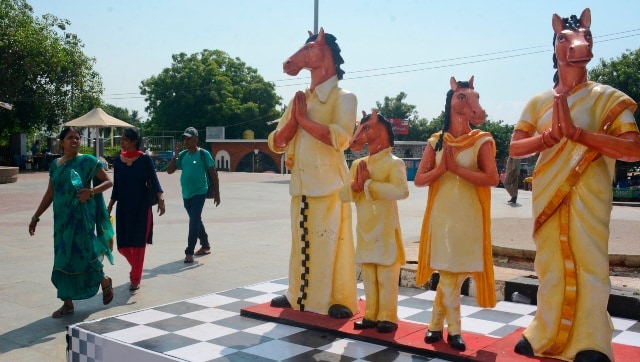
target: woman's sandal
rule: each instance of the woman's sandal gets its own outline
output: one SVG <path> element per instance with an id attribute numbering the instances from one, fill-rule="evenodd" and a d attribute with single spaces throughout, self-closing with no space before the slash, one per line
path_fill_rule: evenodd
<path id="1" fill-rule="evenodd" d="M 66 304 L 63 304 L 63 306 L 57 310 L 52 314 L 52 318 L 60 318 L 67 315 L 72 314 L 74 311 L 74 307 Z"/>
<path id="2" fill-rule="evenodd" d="M 138 283 L 131 283 L 130 286 L 129 290 L 131 291 L 135 291 L 139 289 L 140 289 L 140 284 Z"/>
<path id="3" fill-rule="evenodd" d="M 114 297 L 114 293 L 112 285 L 112 279 L 109 277 L 105 277 L 105 279 L 108 279 L 108 284 L 105 286 L 101 284 L 103 293 L 103 304 L 106 305 L 110 303 L 113 299 Z"/>

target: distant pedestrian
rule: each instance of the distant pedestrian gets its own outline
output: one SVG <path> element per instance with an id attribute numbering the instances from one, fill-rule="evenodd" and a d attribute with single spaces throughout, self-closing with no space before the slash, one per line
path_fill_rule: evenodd
<path id="1" fill-rule="evenodd" d="M 518 194 L 518 190 L 520 171 L 521 160 L 509 157 L 507 161 L 505 175 L 505 179 L 503 183 L 504 187 L 511 197 L 508 203 L 516 203 Z"/>
<path id="2" fill-rule="evenodd" d="M 177 141 L 174 155 L 167 167 L 167 173 L 172 174 L 178 169 L 182 170 L 180 181 L 184 206 L 189 217 L 189 229 L 184 263 L 193 263 L 193 255 L 207 255 L 211 253 L 211 246 L 201 216 L 208 190 L 207 171 L 214 182 L 213 185 L 215 189 L 214 203 L 216 207 L 220 204 L 220 197 L 218 179 L 213 158 L 209 152 L 198 147 L 198 131 L 193 127 L 187 127 L 182 136 L 186 149 L 182 151 L 182 144 Z M 194 252 L 198 238 L 202 248 Z"/>

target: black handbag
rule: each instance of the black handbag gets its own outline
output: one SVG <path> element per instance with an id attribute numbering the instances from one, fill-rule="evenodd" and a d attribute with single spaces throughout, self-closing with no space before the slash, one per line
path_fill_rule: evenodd
<path id="1" fill-rule="evenodd" d="M 159 200 L 157 194 L 157 192 L 154 187 L 152 183 L 150 182 L 151 170 L 149 170 L 149 163 L 146 159 L 144 164 L 145 174 L 145 182 L 146 186 L 147 202 L 149 206 L 152 206 L 158 204 Z M 145 158 L 148 157 L 147 155 Z"/>
<path id="2" fill-rule="evenodd" d="M 212 178 L 210 174 L 206 165 L 204 154 L 204 150 L 200 149 L 200 154 L 202 162 L 205 168 L 206 178 L 207 176 L 208 190 L 206 196 L 207 199 L 214 199 L 214 198 L 216 194 L 216 190 L 214 185 L 217 184 L 218 180 L 217 176 L 217 172 L 214 167 L 214 173 L 216 178 L 215 182 Z"/>

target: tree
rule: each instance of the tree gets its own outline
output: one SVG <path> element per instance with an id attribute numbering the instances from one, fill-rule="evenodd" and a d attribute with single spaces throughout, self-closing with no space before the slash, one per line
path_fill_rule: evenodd
<path id="1" fill-rule="evenodd" d="M 408 120 L 409 124 L 409 133 L 406 135 L 395 135 L 395 139 L 401 141 L 416 139 L 417 134 L 412 134 L 412 128 L 416 133 L 416 129 L 420 129 L 423 125 L 415 123 L 419 121 L 415 105 L 408 104 L 404 102 L 407 96 L 405 92 L 401 92 L 393 98 L 385 96 L 382 103 L 376 101 L 376 106 L 379 114 L 381 114 L 388 119 L 399 119 Z"/>
<path id="2" fill-rule="evenodd" d="M 589 79 L 596 82 L 609 85 L 625 93 L 637 102 L 640 102 L 640 48 L 633 51 L 629 50 L 616 59 L 612 59 L 608 61 L 601 59 L 599 64 L 589 71 Z M 635 167 L 640 167 L 640 162 L 630 163 L 622 161 L 616 161 L 616 180 L 626 179 L 628 171 Z M 634 113 L 636 124 L 640 125 L 640 106 Z"/>
<path id="3" fill-rule="evenodd" d="M 94 59 L 88 57 L 82 52 L 83 44 L 77 36 L 66 31 L 71 22 L 46 14 L 40 18 L 34 17 L 32 7 L 24 0 L 0 0 L 0 79 L 0 101 L 13 103 L 13 111 L 0 112 L 0 139 L 6 140 L 11 133 L 39 130 L 53 131 L 62 123 L 85 113 L 101 103 L 102 84 L 100 76 L 93 70 Z"/>
<path id="4" fill-rule="evenodd" d="M 589 71 L 589 79 L 593 81 L 611 86 L 625 93 L 637 102 L 640 102 L 640 48 L 634 51 L 629 50 L 616 59 L 612 59 L 608 61 L 601 59 L 598 65 L 597 65 Z M 634 112 L 636 123 L 640 125 L 640 108 Z"/>
<path id="5" fill-rule="evenodd" d="M 232 58 L 222 50 L 203 50 L 202 52 L 190 55 L 183 53 L 172 55 L 173 64 L 157 75 L 142 81 L 140 89 L 149 105 L 145 110 L 149 113 L 148 127 L 158 132 L 174 131 L 181 132 L 187 127 L 192 126 L 200 130 L 208 126 L 224 126 L 226 138 L 235 139 L 241 138 L 244 131 L 248 129 L 253 130 L 256 138 L 266 138 L 275 125 L 267 125 L 267 122 L 279 118 L 281 114 L 275 107 L 280 104 L 280 98 L 275 92 L 275 84 L 266 81 L 258 74 L 256 69 L 249 67 L 238 58 Z"/>
<path id="6" fill-rule="evenodd" d="M 496 160 L 505 162 L 509 155 L 509 148 L 512 134 L 514 129 L 514 125 L 504 124 L 502 120 L 496 122 L 489 120 L 485 120 L 485 122 L 481 125 L 478 128 L 484 131 L 490 132 L 492 135 L 496 144 Z"/>

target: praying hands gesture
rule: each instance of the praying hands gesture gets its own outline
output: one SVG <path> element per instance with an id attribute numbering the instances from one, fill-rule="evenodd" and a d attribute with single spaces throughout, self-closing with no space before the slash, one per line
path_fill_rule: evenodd
<path id="1" fill-rule="evenodd" d="M 356 171 L 355 179 L 351 183 L 351 187 L 354 192 L 360 192 L 364 191 L 364 187 L 365 183 L 370 177 L 369 171 L 366 162 L 362 161 L 358 163 Z"/>

